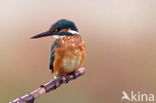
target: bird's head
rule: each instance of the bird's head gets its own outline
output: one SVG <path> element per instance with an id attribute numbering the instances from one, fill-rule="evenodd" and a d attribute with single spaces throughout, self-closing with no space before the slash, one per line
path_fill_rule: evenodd
<path id="1" fill-rule="evenodd" d="M 78 33 L 78 29 L 75 24 L 75 23 L 69 20 L 65 19 L 60 19 L 62 20 L 59 20 L 53 24 L 52 25 L 48 31 L 38 34 L 30 38 L 34 39 L 48 36 L 54 36 L 52 37 L 57 38 L 65 36 L 71 36 L 75 34 L 80 34 Z"/>

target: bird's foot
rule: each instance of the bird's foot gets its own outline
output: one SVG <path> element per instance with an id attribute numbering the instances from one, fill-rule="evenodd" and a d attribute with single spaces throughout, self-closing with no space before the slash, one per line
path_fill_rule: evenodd
<path id="1" fill-rule="evenodd" d="M 74 77 L 72 78 L 76 79 L 76 75 L 75 71 L 71 73 L 70 74 Z"/>
<path id="2" fill-rule="evenodd" d="M 68 75 L 69 74 L 64 74 L 66 73 L 60 75 L 66 78 L 66 82 L 67 84 L 69 80 Z"/>

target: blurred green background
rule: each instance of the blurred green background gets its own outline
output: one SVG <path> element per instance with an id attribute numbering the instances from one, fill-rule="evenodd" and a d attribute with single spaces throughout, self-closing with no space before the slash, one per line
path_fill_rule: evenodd
<path id="1" fill-rule="evenodd" d="M 42 96 L 35 101 L 35 103 L 121 103 L 122 90 L 129 92 L 132 91 L 146 93 L 152 93 L 156 95 L 156 0 L 74 0 L 4 0 L 0 0 L 0 103 L 7 103 L 12 100 L 36 89 L 42 84 L 47 82 L 53 78 L 48 68 L 49 64 L 50 47 L 52 43 L 53 39 L 50 37 L 34 40 L 29 39 L 31 36 L 47 30 L 51 25 L 53 23 L 59 19 L 66 18 L 75 22 L 79 28 L 80 33 L 84 38 L 86 42 L 87 58 L 84 66 L 87 70 L 85 75 L 61 87 L 54 91 Z"/>

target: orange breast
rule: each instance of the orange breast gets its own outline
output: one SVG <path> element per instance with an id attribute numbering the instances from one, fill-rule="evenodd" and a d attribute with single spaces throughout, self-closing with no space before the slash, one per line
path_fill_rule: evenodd
<path id="1" fill-rule="evenodd" d="M 70 36 L 61 38 L 56 41 L 58 45 L 56 49 L 55 50 L 55 55 L 54 68 L 54 72 L 56 76 L 58 76 L 64 73 L 70 73 L 80 68 L 84 60 L 85 56 L 85 44 L 81 37 L 78 35 L 73 35 L 75 36 Z"/>

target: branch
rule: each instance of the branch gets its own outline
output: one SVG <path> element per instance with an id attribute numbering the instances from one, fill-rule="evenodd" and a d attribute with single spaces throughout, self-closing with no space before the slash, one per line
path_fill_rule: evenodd
<path id="1" fill-rule="evenodd" d="M 54 90 L 60 86 L 64 83 L 69 83 L 67 82 L 77 78 L 85 73 L 85 68 L 81 68 L 75 72 L 75 75 L 71 74 L 66 77 L 62 76 L 57 77 L 56 79 L 52 80 L 47 83 L 43 85 L 41 85 L 41 87 L 30 93 L 25 95 L 10 102 L 8 103 L 34 103 L 34 101 L 35 99 L 43 94 L 47 93 L 53 90 Z"/>

